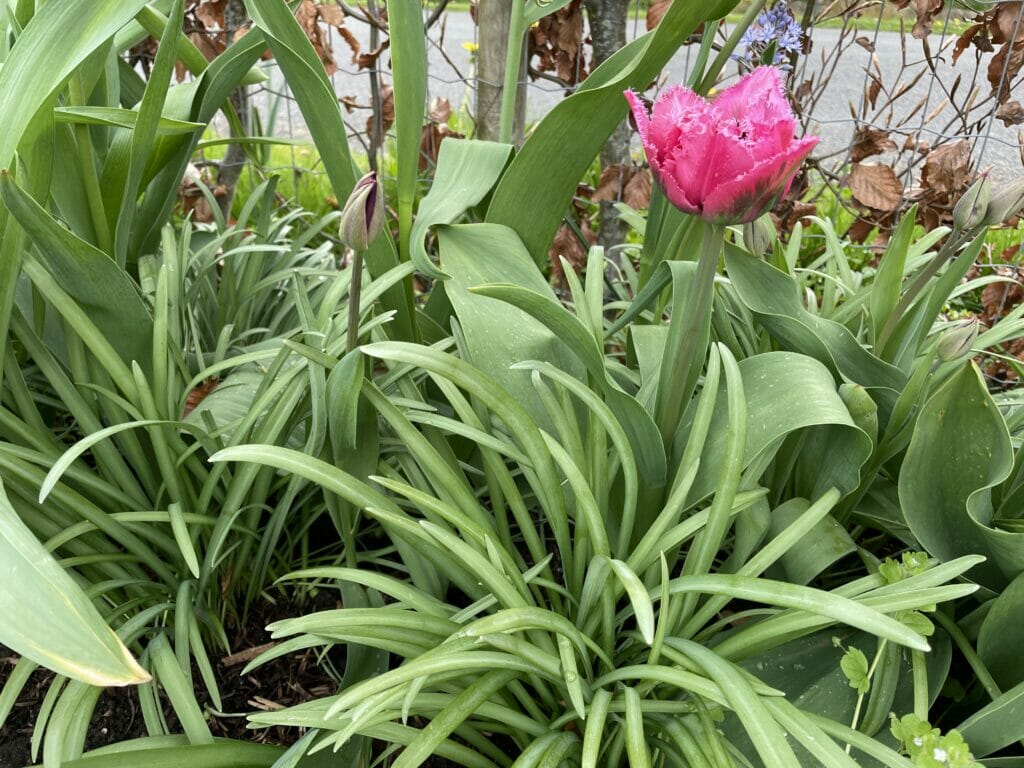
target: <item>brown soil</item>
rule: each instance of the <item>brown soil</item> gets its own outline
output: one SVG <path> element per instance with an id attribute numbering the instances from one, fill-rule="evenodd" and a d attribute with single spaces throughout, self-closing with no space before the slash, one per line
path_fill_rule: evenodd
<path id="1" fill-rule="evenodd" d="M 209 721 L 214 736 L 286 745 L 293 743 L 301 734 L 286 728 L 248 729 L 245 715 L 259 709 L 281 708 L 333 694 L 336 683 L 317 662 L 315 649 L 277 659 L 244 676 L 240 672 L 260 648 L 271 641 L 264 627 L 272 621 L 336 606 L 332 595 L 324 592 L 310 605 L 299 607 L 291 603 L 261 604 L 241 630 L 236 629 L 232 638 L 232 655 L 212 659 L 223 705 L 222 713 L 213 715 Z M 53 677 L 48 670 L 37 670 L 30 678 L 7 720 L 0 729 L 0 768 L 21 768 L 32 764 L 30 747 L 37 716 Z M 86 743 L 86 750 L 147 735 L 135 690 L 111 688 L 102 693 L 95 708 Z M 0 645 L 0 690 L 6 682 L 18 658 Z M 212 707 L 198 671 L 194 666 L 192 675 L 197 687 L 196 695 L 201 704 Z M 336 668 L 344 669 L 344 652 L 336 648 L 329 655 Z M 177 721 L 169 705 L 165 703 L 165 716 L 172 732 L 176 731 Z"/>

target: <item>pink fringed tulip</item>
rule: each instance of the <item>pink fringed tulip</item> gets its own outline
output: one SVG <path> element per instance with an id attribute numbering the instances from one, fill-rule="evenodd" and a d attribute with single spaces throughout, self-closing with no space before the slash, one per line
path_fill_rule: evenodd
<path id="1" fill-rule="evenodd" d="M 681 210 L 717 224 L 749 223 L 770 209 L 788 191 L 797 170 L 819 139 L 812 136 L 796 139 L 797 122 L 785 96 L 778 70 L 767 65 L 757 68 L 709 102 L 688 88 L 677 86 L 666 90 L 655 103 L 650 117 L 640 99 L 630 91 L 626 93 L 652 172 L 671 203 Z"/>

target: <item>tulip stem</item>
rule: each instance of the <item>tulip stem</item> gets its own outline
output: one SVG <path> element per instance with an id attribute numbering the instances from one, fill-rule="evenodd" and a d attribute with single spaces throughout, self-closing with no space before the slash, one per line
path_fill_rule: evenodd
<path id="1" fill-rule="evenodd" d="M 672 318 L 659 379 L 656 413 L 656 418 L 666 449 L 671 447 L 683 411 L 693 394 L 703 365 L 709 337 L 715 278 L 724 241 L 725 227 L 720 224 L 708 224 L 705 230 L 701 250 L 684 315 Z"/>
<path id="2" fill-rule="evenodd" d="M 350 268 L 351 272 L 349 296 L 347 337 L 346 349 L 349 353 L 358 346 L 360 315 L 360 305 L 361 283 L 363 264 L 363 255 L 360 250 L 354 250 Z"/>

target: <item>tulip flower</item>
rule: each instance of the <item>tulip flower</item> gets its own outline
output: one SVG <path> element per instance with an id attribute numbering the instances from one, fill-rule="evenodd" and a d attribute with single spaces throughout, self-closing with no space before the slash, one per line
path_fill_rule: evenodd
<path id="1" fill-rule="evenodd" d="M 800 165 L 819 140 L 814 136 L 796 139 L 797 122 L 784 93 L 778 69 L 762 65 L 708 101 L 690 89 L 678 86 L 666 90 L 654 105 L 651 116 L 635 93 L 625 92 L 654 177 L 674 207 L 715 224 L 735 224 L 751 222 L 772 207 L 787 192 Z"/>
<path id="2" fill-rule="evenodd" d="M 382 232 L 384 221 L 384 205 L 383 194 L 378 181 L 376 172 L 371 171 L 358 180 L 344 206 L 339 227 L 339 236 L 342 242 L 354 251 L 350 265 L 351 277 L 349 296 L 347 348 L 351 352 L 358 344 L 360 309 L 361 276 L 363 267 L 362 254 Z"/>
<path id="3" fill-rule="evenodd" d="M 343 243 L 357 252 L 365 251 L 381 233 L 384 220 L 384 203 L 376 172 L 370 171 L 357 182 L 343 208 L 339 231 L 339 236 Z"/>

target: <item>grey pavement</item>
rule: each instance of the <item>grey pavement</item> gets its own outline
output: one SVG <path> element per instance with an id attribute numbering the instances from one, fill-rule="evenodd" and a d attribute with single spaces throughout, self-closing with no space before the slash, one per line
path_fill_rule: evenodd
<path id="1" fill-rule="evenodd" d="M 954 67 L 950 61 L 952 50 L 949 38 L 934 34 L 928 41 L 936 61 L 936 75 L 928 71 L 921 43 L 908 35 L 905 51 L 898 32 L 858 32 L 871 43 L 874 53 L 855 43 L 847 49 L 822 90 L 808 123 L 808 130 L 823 138 L 814 154 L 838 166 L 845 160 L 855 126 L 849 104 L 860 104 L 867 84 L 867 68 L 880 75 L 884 88 L 893 93 L 922 75 L 892 106 L 867 113 L 869 124 L 893 128 L 899 145 L 907 135 L 932 144 L 941 136 L 962 136 L 972 142 L 979 168 L 990 168 L 995 181 L 1004 182 L 1024 173 L 1017 127 L 1005 128 L 1000 121 L 978 121 L 990 90 L 984 74 L 990 54 L 977 61 L 973 49 L 969 49 Z M 446 98 L 455 110 L 464 110 L 468 120 L 473 111 L 474 75 L 471 53 L 465 45 L 475 41 L 475 27 L 467 13 L 448 13 L 444 26 L 433 29 L 428 36 L 429 98 Z M 274 100 L 278 101 L 276 124 L 277 134 L 301 139 L 309 136 L 296 104 L 289 97 L 277 65 L 268 64 L 269 82 L 254 98 L 265 119 Z M 338 69 L 331 79 L 340 98 L 351 99 L 362 105 L 370 105 L 369 76 L 349 63 L 350 54 L 345 43 L 335 36 L 333 40 Z M 839 29 L 818 29 L 813 32 L 813 50 L 796 64 L 797 81 L 820 77 L 830 52 L 841 42 Z M 566 91 L 550 81 L 540 80 L 528 82 L 527 122 L 539 120 L 565 96 Z M 944 100 L 959 75 L 962 81 L 953 96 L 959 104 L 965 100 L 972 77 L 979 87 L 972 120 L 966 127 L 955 121 L 956 111 Z M 658 82 L 668 84 L 685 81 L 695 49 L 685 46 L 669 63 Z M 345 116 L 353 133 L 364 132 L 368 109 L 358 109 Z M 351 22 L 351 28 L 365 50 L 369 48 L 367 26 Z M 387 55 L 381 57 L 382 80 L 390 83 Z M 642 22 L 631 23 L 630 37 L 644 33 Z M 875 103 L 882 108 L 887 100 L 884 89 Z M 727 69 L 734 77 L 736 69 L 732 64 Z"/>

